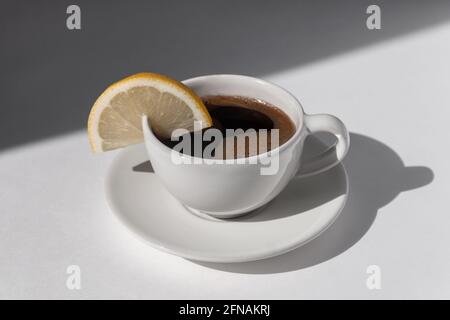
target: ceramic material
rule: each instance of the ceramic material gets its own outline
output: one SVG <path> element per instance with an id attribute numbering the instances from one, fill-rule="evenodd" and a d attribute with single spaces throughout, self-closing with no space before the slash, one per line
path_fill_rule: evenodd
<path id="1" fill-rule="evenodd" d="M 174 162 L 172 156 L 173 150 L 161 143 L 153 134 L 145 117 L 142 121 L 146 147 L 154 170 L 167 190 L 184 205 L 194 211 L 208 214 L 215 217 L 226 218 L 238 216 L 261 207 L 276 197 L 296 174 L 300 166 L 304 169 L 305 175 L 317 174 L 334 166 L 344 158 L 349 146 L 349 136 L 344 124 L 332 115 L 308 115 L 304 113 L 301 105 L 295 97 L 285 90 L 271 83 L 251 77 L 236 75 L 209 75 L 183 81 L 200 96 L 211 95 L 239 95 L 264 100 L 280 108 L 292 119 L 296 126 L 296 133 L 273 153 L 266 153 L 253 157 L 256 163 L 237 163 L 233 160 L 219 161 L 213 164 L 195 164 Z M 337 144 L 308 163 L 300 163 L 304 140 L 310 133 L 325 131 L 334 134 L 337 139 Z M 182 157 L 194 159 L 188 156 Z"/>
<path id="2" fill-rule="evenodd" d="M 300 246 L 314 238 L 327 228 L 338 216 L 346 201 L 348 189 L 346 172 L 343 166 L 339 165 L 325 172 L 306 178 L 293 178 L 277 198 L 256 212 L 238 218 L 226 220 L 213 218 L 207 215 L 195 215 L 187 211 L 163 186 L 154 173 L 143 145 L 137 145 L 123 150 L 113 162 L 106 180 L 106 193 L 109 205 L 122 222 L 153 246 L 161 250 L 193 260 L 216 262 L 241 262 L 262 259 L 281 254 Z M 309 140 L 305 152 L 311 149 Z"/>

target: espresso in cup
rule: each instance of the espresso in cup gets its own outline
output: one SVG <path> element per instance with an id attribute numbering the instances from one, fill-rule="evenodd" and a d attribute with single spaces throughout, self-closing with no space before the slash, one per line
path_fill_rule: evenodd
<path id="1" fill-rule="evenodd" d="M 205 157 L 205 148 L 212 144 L 216 144 L 212 154 L 213 158 L 228 159 L 239 158 L 252 156 L 266 152 L 279 146 L 287 141 L 293 136 L 296 131 L 295 125 L 286 113 L 279 108 L 267 102 L 257 99 L 240 96 L 212 95 L 201 97 L 213 121 L 213 126 L 209 128 L 204 129 L 200 132 L 192 132 L 188 138 L 194 141 L 196 133 L 202 136 L 209 130 L 214 129 L 220 132 L 220 141 L 206 141 L 200 138 L 201 148 L 196 148 L 193 143 L 190 148 L 185 148 L 181 150 L 182 153 L 198 157 Z M 171 148 L 175 147 L 183 137 L 179 137 L 176 139 L 166 139 L 159 137 L 158 138 L 162 143 Z M 244 138 L 242 145 L 237 142 L 239 138 Z M 273 134 L 275 129 L 278 134 Z"/>

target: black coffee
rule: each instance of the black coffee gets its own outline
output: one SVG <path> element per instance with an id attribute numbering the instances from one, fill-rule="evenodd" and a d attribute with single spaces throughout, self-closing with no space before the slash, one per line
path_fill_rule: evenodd
<path id="1" fill-rule="evenodd" d="M 212 156 L 218 158 L 226 159 L 246 157 L 262 153 L 270 150 L 284 143 L 295 133 L 296 129 L 295 125 L 289 117 L 279 108 L 261 100 L 238 96 L 216 96 L 209 96 L 201 97 L 213 120 L 213 127 L 209 128 L 203 130 L 202 134 L 213 128 L 219 130 L 223 140 Z M 202 141 L 201 149 L 197 149 L 192 145 L 191 150 L 183 150 L 182 152 L 188 154 L 202 157 L 205 149 L 210 143 L 214 143 L 214 141 Z M 159 139 L 171 149 L 181 141 L 172 141 L 168 139 Z M 245 145 L 239 145 L 237 142 L 238 137 L 242 135 L 242 131 L 246 132 L 245 141 Z M 273 128 L 278 130 L 278 136 L 273 136 L 272 132 Z M 277 137 L 278 143 L 272 141 L 272 137 Z M 250 143 L 251 138 L 255 138 L 256 143 Z M 225 141 L 231 139 L 232 143 L 227 145 Z M 190 133 L 191 138 L 193 142 L 194 137 L 194 133 Z M 264 147 L 261 147 L 260 139 L 265 139 L 261 142 Z M 260 130 L 266 130 L 267 134 Z M 218 149 L 222 152 L 217 153 Z M 228 146 L 232 146 L 231 150 Z M 202 153 L 198 154 L 200 150 Z"/>

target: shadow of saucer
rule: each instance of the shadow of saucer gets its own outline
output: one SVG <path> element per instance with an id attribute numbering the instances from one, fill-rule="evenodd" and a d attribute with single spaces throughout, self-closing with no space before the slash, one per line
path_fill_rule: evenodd
<path id="1" fill-rule="evenodd" d="M 349 152 L 344 162 L 349 178 L 349 196 L 345 207 L 333 225 L 317 238 L 297 249 L 280 256 L 258 261 L 232 264 L 210 263 L 191 261 L 203 266 L 229 272 L 252 274 L 277 273 L 291 271 L 314 266 L 330 259 L 344 252 L 360 240 L 369 229 L 373 222 L 379 209 L 393 201 L 401 192 L 425 186 L 433 180 L 433 173 L 430 168 L 419 166 L 405 167 L 403 161 L 396 152 L 381 142 L 363 135 L 350 133 L 351 145 Z"/>

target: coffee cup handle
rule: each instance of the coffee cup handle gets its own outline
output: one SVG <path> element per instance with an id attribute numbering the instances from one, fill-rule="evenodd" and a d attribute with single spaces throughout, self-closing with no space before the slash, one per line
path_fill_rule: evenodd
<path id="1" fill-rule="evenodd" d="M 336 143 L 320 154 L 310 159 L 305 160 L 305 162 L 301 164 L 300 170 L 298 171 L 297 176 L 304 177 L 320 173 L 329 169 L 341 162 L 344 158 L 349 148 L 350 143 L 349 134 L 345 126 L 341 120 L 334 116 L 327 114 L 319 114 L 309 115 L 305 114 L 304 123 L 309 134 L 313 134 L 319 132 L 328 132 L 334 135 L 337 139 Z"/>

